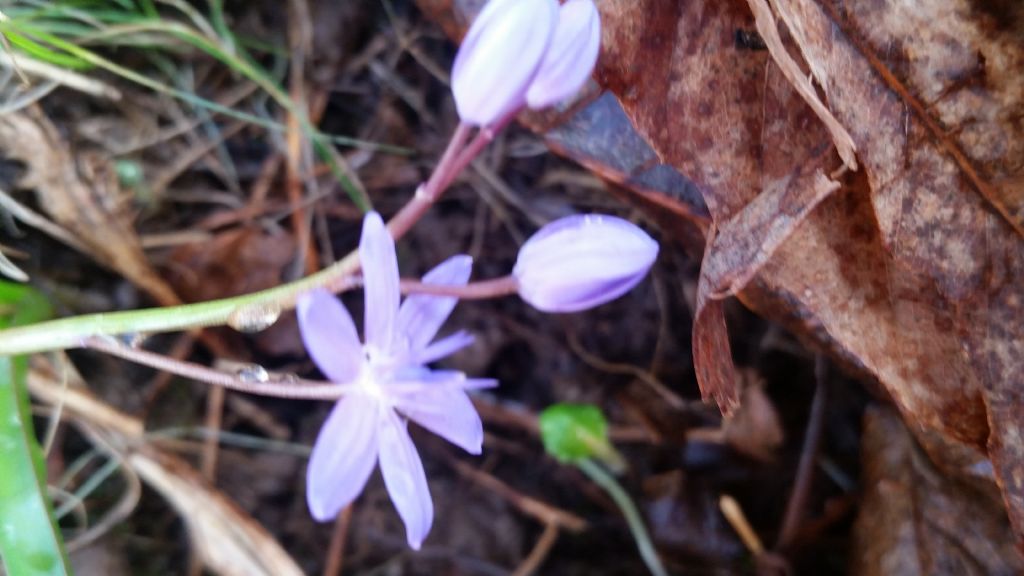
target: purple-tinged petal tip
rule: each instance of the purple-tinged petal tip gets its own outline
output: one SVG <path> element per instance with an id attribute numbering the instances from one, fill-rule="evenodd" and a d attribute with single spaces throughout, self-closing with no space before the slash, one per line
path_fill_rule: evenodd
<path id="1" fill-rule="evenodd" d="M 541 65 L 526 94 L 526 102 L 531 109 L 538 109 L 553 105 L 567 99 L 576 93 L 591 75 L 599 53 L 601 37 L 600 16 L 592 0 L 568 0 L 559 10 L 558 22 L 549 47 Z"/>
<path id="2" fill-rule="evenodd" d="M 489 0 L 470 27 L 456 56 L 451 75 L 452 90 L 459 115 L 464 122 L 478 126 L 491 125 L 525 104 L 526 92 L 540 65 L 553 35 L 558 17 L 558 4 L 556 0 Z"/>

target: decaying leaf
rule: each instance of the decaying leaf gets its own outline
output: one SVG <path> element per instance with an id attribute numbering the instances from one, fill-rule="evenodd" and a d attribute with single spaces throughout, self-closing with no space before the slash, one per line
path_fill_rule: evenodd
<path id="1" fill-rule="evenodd" d="M 998 494 L 975 489 L 937 470 L 893 411 L 882 408 L 872 408 L 865 415 L 862 451 L 864 495 L 855 528 L 851 573 L 857 576 L 956 574 L 965 576 L 1010 575 L 1024 573 L 1024 561 L 1015 551 L 1007 520 L 1001 508 Z"/>
<path id="2" fill-rule="evenodd" d="M 295 238 L 283 232 L 272 234 L 253 228 L 236 228 L 217 233 L 211 241 L 206 243 L 185 245 L 175 250 L 170 256 L 169 279 L 186 301 L 202 301 L 248 293 L 272 287 L 281 283 L 284 268 L 294 260 Z"/>
<path id="3" fill-rule="evenodd" d="M 699 191 L 717 231 L 704 259 L 694 337 L 696 370 L 703 389 L 727 411 L 739 401 L 719 298 L 736 293 L 750 307 L 825 345 L 845 363 L 882 384 L 916 434 L 937 434 L 952 446 L 990 458 L 1011 519 L 1024 549 L 1024 132 L 1024 4 L 973 0 L 929 0 L 909 4 L 894 0 L 769 0 L 770 16 L 762 0 L 663 2 L 655 0 L 598 0 L 603 26 L 602 52 L 595 78 L 614 94 L 653 156 L 651 162 L 683 174 Z M 669 234 L 684 239 L 708 230 L 707 220 L 674 213 L 669 204 L 694 205 L 684 199 L 662 196 L 660 205 L 639 192 L 631 200 L 654 214 Z M 584 136 L 562 133 L 552 143 L 615 182 L 628 182 L 610 155 L 587 154 Z M 457 37 L 472 8 L 457 0 L 419 0 L 419 4 Z M 560 125 L 586 118 L 590 130 L 599 134 L 593 102 Z M 763 46 L 743 40 L 759 30 L 766 40 Z M 621 130 L 619 143 L 635 138 L 632 131 Z M 938 460 L 950 450 L 929 451 Z"/>
<path id="4" fill-rule="evenodd" d="M 302 571 L 271 535 L 264 528 L 208 482 L 191 465 L 177 457 L 159 450 L 146 442 L 143 435 L 144 427 L 142 422 L 100 401 L 83 387 L 63 387 L 46 373 L 33 368 L 28 381 L 31 393 L 47 404 L 63 406 L 65 417 L 73 418 L 93 429 L 100 430 L 108 439 L 109 445 L 118 450 L 141 479 L 158 492 L 179 512 L 188 529 L 193 546 L 207 568 L 221 576 L 280 576 L 301 575 Z"/>
<path id="5" fill-rule="evenodd" d="M 722 300 L 713 299 L 710 293 L 711 283 L 705 279 L 706 270 L 702 270 L 698 288 L 693 329 L 693 352 L 696 378 L 705 400 L 713 399 L 726 417 L 730 416 L 739 404 L 738 381 L 737 371 L 731 360 L 731 350 L 725 318 L 724 304 Z M 709 233 L 707 245 L 709 250 L 714 244 L 717 234 L 713 226 Z"/>
<path id="6" fill-rule="evenodd" d="M 880 380 L 908 420 L 990 454 L 1018 533 L 1024 531 L 1022 362 L 1024 357 L 1024 253 L 1019 216 L 1024 98 L 1021 70 L 1024 38 L 1019 17 L 1004 19 L 1000 30 L 991 15 L 964 2 L 927 2 L 910 10 L 897 3 L 780 1 L 773 4 L 788 26 L 784 30 L 822 90 L 831 113 L 849 132 L 857 149 L 861 172 L 843 177 L 844 186 L 811 211 L 803 209 L 817 200 L 812 179 L 789 178 L 790 196 L 806 201 L 770 202 L 760 196 L 773 193 L 773 184 L 815 164 L 826 175 L 838 168 L 838 159 L 826 153 L 833 138 L 766 53 L 736 44 L 736 31 L 757 28 L 747 5 L 737 2 L 693 2 L 680 5 L 612 0 L 602 4 L 605 31 L 601 78 L 618 94 L 626 111 L 660 156 L 697 183 L 720 230 L 706 260 L 717 278 L 754 280 L 740 296 L 757 309 L 829 344 L 836 353 Z M 786 238 L 768 258 L 733 258 L 770 239 L 750 241 L 769 222 L 782 219 L 771 234 Z M 708 361 L 731 362 L 724 353 Z M 741 285 L 727 281 L 727 293 Z"/>
<path id="7" fill-rule="evenodd" d="M 99 263 L 120 273 L 163 305 L 181 304 L 172 289 L 155 272 L 146 259 L 127 212 L 114 169 L 108 158 L 87 154 L 73 155 L 53 123 L 36 107 L 24 111 L 0 116 L 0 156 L 20 161 L 27 169 L 19 186 L 35 189 L 41 207 L 61 226 L 73 233 L 77 241 L 75 248 L 85 248 L 88 255 Z"/>
<path id="8" fill-rule="evenodd" d="M 756 373 L 749 371 L 742 372 L 744 383 L 741 395 L 741 402 L 733 417 L 723 421 L 724 440 L 734 449 L 750 457 L 764 461 L 770 461 L 774 459 L 776 452 L 783 444 L 785 438 L 782 424 L 777 411 L 764 389 L 765 383 Z"/>

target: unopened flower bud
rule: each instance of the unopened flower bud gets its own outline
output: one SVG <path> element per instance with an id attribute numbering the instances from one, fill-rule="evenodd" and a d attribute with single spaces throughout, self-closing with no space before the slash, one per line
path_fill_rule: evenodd
<path id="1" fill-rule="evenodd" d="M 508 114 L 525 105 L 527 91 L 539 68 L 553 36 L 558 19 L 559 9 L 557 0 L 490 0 L 481 11 L 471 26 L 456 56 L 452 72 L 451 82 L 457 110 L 461 119 L 468 124 L 486 126 L 498 121 Z"/>
<path id="2" fill-rule="evenodd" d="M 513 273 L 518 282 L 520 296 L 537 309 L 547 312 L 574 312 L 591 308 L 615 299 L 634 287 L 646 274 L 656 259 L 659 249 L 658 244 L 639 227 L 618 217 L 597 214 L 569 216 L 544 226 L 525 243 L 520 250 Z"/>
<path id="3" fill-rule="evenodd" d="M 569 0 L 560 8 L 556 29 L 540 68 L 526 94 L 526 102 L 531 109 L 538 109 L 556 104 L 574 95 L 589 78 L 598 57 L 601 35 L 599 14 L 592 0 Z"/>

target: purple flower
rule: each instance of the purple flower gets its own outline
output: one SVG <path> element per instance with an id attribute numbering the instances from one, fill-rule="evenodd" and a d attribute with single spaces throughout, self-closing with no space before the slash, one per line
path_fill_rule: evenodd
<path id="1" fill-rule="evenodd" d="M 521 247 L 512 275 L 517 279 L 520 296 L 537 309 L 547 312 L 574 312 L 591 308 L 615 299 L 634 287 L 646 274 L 656 259 L 659 249 L 658 244 L 640 228 L 618 217 L 597 214 L 569 216 L 545 225 Z"/>
<path id="2" fill-rule="evenodd" d="M 466 123 L 478 126 L 491 125 L 524 105 L 527 91 L 539 68 L 553 36 L 559 16 L 559 7 L 556 0 L 489 0 L 471 26 L 456 56 L 452 72 L 451 84 L 459 116 Z"/>
<path id="3" fill-rule="evenodd" d="M 307 501 L 312 515 L 319 521 L 329 521 L 360 494 L 378 461 L 388 493 L 405 525 L 409 545 L 418 550 L 433 523 L 433 506 L 422 464 L 406 428 L 409 419 L 471 453 L 480 454 L 483 435 L 481 420 L 464 390 L 495 385 L 493 380 L 471 379 L 456 371 L 431 371 L 424 366 L 472 343 L 472 336 L 462 330 L 432 343 L 432 340 L 457 303 L 457 298 L 422 295 L 409 296 L 400 306 L 399 276 L 394 242 L 379 215 L 372 212 L 365 217 L 359 251 L 363 269 L 365 297 L 365 342 L 360 342 L 351 316 L 335 297 L 321 289 L 303 295 L 298 302 L 298 320 L 304 344 L 319 369 L 333 382 L 354 384 L 353 391 L 338 401 L 319 433 L 312 452 L 307 473 Z M 430 271 L 422 280 L 430 284 L 465 285 L 471 273 L 472 258 L 456 255 Z"/>
<path id="4" fill-rule="evenodd" d="M 598 56 L 601 37 L 600 16 L 592 0 L 568 0 L 559 10 L 558 22 L 553 37 L 538 71 L 526 94 L 526 102 L 530 108 L 537 109 L 556 104 L 575 94 L 590 76 Z"/>

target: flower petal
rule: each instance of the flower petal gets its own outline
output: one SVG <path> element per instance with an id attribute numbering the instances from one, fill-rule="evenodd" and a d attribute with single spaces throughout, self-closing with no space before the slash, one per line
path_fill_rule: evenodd
<path id="1" fill-rule="evenodd" d="M 479 416 L 467 394 L 460 389 L 442 384 L 438 386 L 425 388 L 421 391 L 400 396 L 396 406 L 402 413 L 420 425 L 472 454 L 480 454 L 483 440 L 483 427 Z"/>
<path id="2" fill-rule="evenodd" d="M 380 462 L 382 474 L 390 497 L 406 527 L 407 541 L 412 548 L 418 550 L 430 530 L 433 519 L 433 506 L 422 463 L 408 433 L 406 425 L 393 410 L 381 410 L 379 427 L 380 441 Z"/>
<path id="3" fill-rule="evenodd" d="M 451 75 L 451 84 L 457 110 L 461 119 L 467 123 L 478 126 L 491 125 L 524 104 L 526 92 L 541 63 L 554 32 L 558 17 L 558 3 L 554 0 L 489 0 L 472 24 L 457 53 Z"/>
<path id="4" fill-rule="evenodd" d="M 397 329 L 397 335 L 404 340 L 410 351 L 414 353 L 426 347 L 435 336 L 458 302 L 459 298 L 416 294 L 406 298 L 399 310 Z M 448 259 L 427 273 L 422 279 L 424 284 L 445 285 L 464 285 L 468 282 L 472 269 L 472 258 L 467 255 L 457 255 Z"/>
<path id="5" fill-rule="evenodd" d="M 530 108 L 537 109 L 556 104 L 575 94 L 591 75 L 599 53 L 601 36 L 599 14 L 592 0 L 569 0 L 560 7 L 558 22 L 548 50 L 540 67 L 526 94 L 526 101 Z"/>
<path id="6" fill-rule="evenodd" d="M 364 219 L 359 251 L 360 259 L 363 271 L 365 302 L 365 323 L 364 330 L 365 342 L 371 349 L 383 352 L 390 352 L 400 298 L 399 274 L 395 244 L 380 215 L 375 212 L 369 212 Z"/>
<path id="7" fill-rule="evenodd" d="M 358 374 L 362 360 L 362 347 L 353 320 L 341 302 L 326 290 L 317 289 L 300 296 L 297 305 L 297 314 L 302 340 L 310 356 L 326 377 L 335 382 L 342 383 L 352 381 Z"/>
<path id="8" fill-rule="evenodd" d="M 572 312 L 587 309 L 618 297 L 640 282 L 653 264 L 659 251 L 658 244 L 640 228 L 623 219 L 605 215 L 577 215 L 560 219 L 543 227 L 521 247 L 513 273 L 518 281 L 520 296 L 539 310 L 550 312 Z"/>
<path id="9" fill-rule="evenodd" d="M 314 445 L 307 471 L 307 502 L 313 517 L 320 521 L 329 521 L 357 497 L 365 485 L 377 461 L 378 445 L 379 404 L 370 397 L 362 395 L 351 395 L 339 400 L 321 429 Z"/>
<path id="10" fill-rule="evenodd" d="M 471 345 L 475 340 L 473 335 L 463 330 L 461 330 L 435 342 L 420 350 L 415 352 L 414 356 L 410 357 L 409 361 L 419 365 L 423 365 L 433 362 L 450 355 L 461 349 Z"/>
<path id="11" fill-rule="evenodd" d="M 464 390 L 480 390 L 497 388 L 500 382 L 496 379 L 488 378 L 468 378 L 459 386 Z"/>

